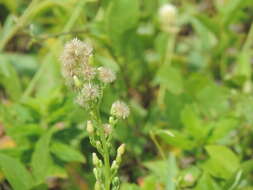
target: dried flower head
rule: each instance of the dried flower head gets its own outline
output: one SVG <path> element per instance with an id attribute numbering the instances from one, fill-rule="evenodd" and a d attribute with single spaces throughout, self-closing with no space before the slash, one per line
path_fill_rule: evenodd
<path id="1" fill-rule="evenodd" d="M 85 83 L 81 91 L 77 96 L 76 99 L 76 103 L 83 107 L 87 107 L 89 104 L 90 103 L 100 97 L 100 90 L 98 86 L 98 85 L 90 83 Z"/>
<path id="2" fill-rule="evenodd" d="M 100 91 L 98 85 L 90 83 L 86 83 L 85 85 L 84 83 L 83 89 L 82 87 L 81 93 L 83 96 L 85 101 L 91 101 L 96 99 L 99 98 L 100 94 Z"/>
<path id="3" fill-rule="evenodd" d="M 92 55 L 92 50 L 91 46 L 86 43 L 81 41 L 76 38 L 66 43 L 62 54 L 60 58 L 60 59 L 62 63 L 62 72 L 64 77 L 65 77 L 68 84 L 73 84 L 73 76 L 81 77 L 84 74 L 82 72 L 84 65 L 88 64 L 89 57 Z"/>
<path id="4" fill-rule="evenodd" d="M 124 119 L 128 117 L 130 113 L 129 107 L 123 102 L 118 100 L 119 101 L 114 102 L 112 105 L 111 110 L 111 114 L 116 117 L 120 119 Z"/>
<path id="5" fill-rule="evenodd" d="M 162 30 L 166 31 L 167 32 L 174 32 L 176 31 L 176 27 L 175 27 L 177 19 L 177 8 L 173 5 L 168 3 L 168 4 L 163 5 L 159 10 L 159 19 L 161 26 Z"/>
<path id="6" fill-rule="evenodd" d="M 92 54 L 92 50 L 91 46 L 84 42 L 76 38 L 74 38 L 74 39 L 66 43 L 63 53 L 61 57 L 62 61 L 67 64 L 72 63 L 75 61 L 81 61 L 85 58 L 86 58 Z"/>
<path id="7" fill-rule="evenodd" d="M 87 80 L 91 80 L 95 78 L 96 74 L 96 69 L 91 66 L 87 64 L 85 65 L 84 65 L 83 69 L 84 79 Z"/>
<path id="8" fill-rule="evenodd" d="M 113 82 L 116 78 L 115 71 L 114 73 L 111 69 L 104 67 L 99 67 L 98 69 L 99 73 L 99 77 L 100 81 L 102 81 L 104 83 L 109 83 Z"/>

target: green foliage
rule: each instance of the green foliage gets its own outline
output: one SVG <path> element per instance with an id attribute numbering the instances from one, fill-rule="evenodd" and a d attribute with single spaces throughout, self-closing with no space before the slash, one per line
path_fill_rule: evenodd
<path id="1" fill-rule="evenodd" d="M 59 56 L 65 42 L 76 37 L 91 44 L 94 49 L 93 66 L 107 66 L 117 73 L 117 80 L 108 88 L 104 89 L 103 98 L 100 105 L 101 122 L 105 122 L 109 115 L 111 105 L 115 99 L 122 99 L 130 105 L 131 114 L 126 122 L 118 122 L 111 144 L 114 148 L 124 141 L 127 147 L 119 172 L 122 190 L 185 190 L 252 190 L 253 182 L 252 178 L 253 168 L 252 149 L 253 103 L 252 65 L 253 49 L 252 0 L 206 0 L 200 1 L 170 0 L 37 0 L 0 0 L 0 182 L 0 188 L 19 190 L 74 189 L 94 189 L 93 185 L 95 180 L 92 173 L 92 154 L 95 150 L 90 144 L 85 126 L 89 115 L 74 102 L 73 92 L 67 88 L 62 77 Z M 176 17 L 167 17 L 167 25 L 163 26 L 160 10 L 168 2 L 176 7 Z M 111 158 L 116 156 L 116 152 L 112 147 L 109 152 Z"/>

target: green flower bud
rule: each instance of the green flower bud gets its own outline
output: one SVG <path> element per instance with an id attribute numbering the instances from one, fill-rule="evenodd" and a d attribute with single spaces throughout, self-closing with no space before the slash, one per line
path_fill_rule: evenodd
<path id="1" fill-rule="evenodd" d="M 76 75 L 74 76 L 73 77 L 74 83 L 77 88 L 80 88 L 82 84 L 81 83 L 81 82 Z"/>
<path id="2" fill-rule="evenodd" d="M 87 128 L 86 129 L 89 134 L 93 134 L 94 132 L 94 128 L 91 121 L 89 119 L 87 122 Z"/>
<path id="3" fill-rule="evenodd" d="M 121 156 L 122 155 L 124 154 L 125 150 L 125 144 L 121 144 L 119 148 L 117 150 L 117 154 Z"/>
<path id="4" fill-rule="evenodd" d="M 93 163 L 96 167 L 97 166 L 99 165 L 99 161 L 100 161 L 95 152 L 94 154 L 93 152 L 92 157 Z"/>

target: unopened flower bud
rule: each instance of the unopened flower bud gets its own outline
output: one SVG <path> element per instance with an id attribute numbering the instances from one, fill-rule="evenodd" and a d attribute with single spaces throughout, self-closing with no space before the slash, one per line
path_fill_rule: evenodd
<path id="1" fill-rule="evenodd" d="M 91 121 L 89 119 L 87 122 L 87 128 L 86 129 L 89 134 L 93 134 L 94 132 L 94 128 Z"/>
<path id="2" fill-rule="evenodd" d="M 93 164 L 96 166 L 100 165 L 99 164 L 99 159 L 96 154 L 97 153 L 93 153 L 92 156 Z"/>
<path id="3" fill-rule="evenodd" d="M 74 85 L 78 88 L 82 87 L 81 86 L 81 82 L 76 75 L 74 76 L 73 77 L 74 81 Z"/>
<path id="4" fill-rule="evenodd" d="M 120 181 L 118 177 L 114 177 L 112 181 L 113 186 L 117 186 L 115 187 L 119 186 Z"/>
<path id="5" fill-rule="evenodd" d="M 117 123 L 117 119 L 115 117 L 111 116 L 109 118 L 109 124 L 113 126 Z"/>
<path id="6" fill-rule="evenodd" d="M 102 147 L 100 141 L 96 141 L 96 145 L 97 149 L 101 149 Z"/>
<path id="7" fill-rule="evenodd" d="M 117 150 L 117 154 L 121 156 L 122 155 L 124 154 L 125 150 L 125 144 L 121 144 L 119 148 Z"/>
<path id="8" fill-rule="evenodd" d="M 112 164 L 111 169 L 113 171 L 117 171 L 119 167 L 116 160 L 114 160 Z"/>
<path id="9" fill-rule="evenodd" d="M 93 171 L 95 178 L 98 179 L 99 177 L 97 168 L 94 168 Z"/>

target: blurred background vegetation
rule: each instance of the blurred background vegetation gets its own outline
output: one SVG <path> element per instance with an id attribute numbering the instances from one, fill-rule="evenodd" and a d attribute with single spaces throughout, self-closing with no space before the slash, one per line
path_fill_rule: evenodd
<path id="1" fill-rule="evenodd" d="M 65 42 L 76 37 L 88 42 L 95 48 L 95 64 L 107 66 L 117 72 L 117 80 L 105 94 L 101 111 L 103 116 L 107 116 L 112 102 L 119 97 L 129 103 L 131 110 L 131 118 L 117 127 L 114 144 L 126 143 L 127 149 L 120 172 L 123 190 L 253 190 L 253 90 L 252 86 L 253 40 L 253 0 L 95 0 L 0 0 L 0 176 L 1 182 L 0 189 L 32 190 L 80 190 L 93 189 L 94 178 L 92 173 L 91 154 L 94 150 L 90 144 L 85 129 L 86 113 L 73 102 L 73 94 L 65 87 L 60 70 L 59 56 Z M 159 17 L 159 9 L 167 3 L 171 3 L 177 8 L 177 14 L 173 19 L 173 24 L 177 31 L 165 31 Z"/>

